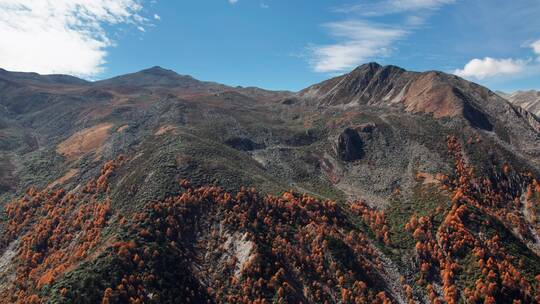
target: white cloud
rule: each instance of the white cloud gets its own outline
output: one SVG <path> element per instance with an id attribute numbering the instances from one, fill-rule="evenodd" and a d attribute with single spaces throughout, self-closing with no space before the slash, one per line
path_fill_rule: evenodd
<path id="1" fill-rule="evenodd" d="M 336 9 L 336 11 L 343 12 L 352 12 L 359 13 L 366 16 L 376 16 L 385 15 L 408 12 L 416 12 L 420 10 L 434 10 L 438 9 L 444 5 L 454 3 L 456 0 L 382 0 L 384 1 L 376 0 L 378 1 L 372 0 L 361 4 L 345 6 Z"/>
<path id="2" fill-rule="evenodd" d="M 497 77 L 501 79 L 505 76 L 515 76 L 520 77 L 540 74 L 540 39 L 532 43 L 529 41 L 522 45 L 522 47 L 531 48 L 534 54 L 534 57 L 529 56 L 525 58 L 518 59 L 512 58 L 501 59 L 488 57 L 481 59 L 472 59 L 465 65 L 463 69 L 456 69 L 453 73 L 459 76 L 467 78 L 472 78 L 480 80 Z"/>
<path id="3" fill-rule="evenodd" d="M 540 56 L 540 40 L 536 40 L 538 41 L 533 42 L 530 46 L 537 55 Z"/>
<path id="4" fill-rule="evenodd" d="M 158 14 L 154 14 L 154 16 L 153 16 L 155 20 L 161 20 L 161 18 Z"/>
<path id="5" fill-rule="evenodd" d="M 446 4 L 451 4 L 457 0 L 366 0 L 359 4 L 343 6 L 334 10 L 335 12 L 348 13 L 354 13 L 355 19 L 330 23 L 325 25 L 330 31 L 330 35 L 337 39 L 337 43 L 325 45 L 318 45 L 309 47 L 308 59 L 314 71 L 326 73 L 341 73 L 369 60 L 388 55 L 395 49 L 394 44 L 405 36 L 424 25 L 428 16 L 435 10 Z M 401 24 L 382 24 L 374 22 L 380 16 L 400 13 L 404 18 L 396 18 L 392 20 L 402 20 Z"/>
<path id="6" fill-rule="evenodd" d="M 57 0 L 51 1 L 39 0 L 0 0 L 0 67 L 10 70 L 21 71 L 33 71 L 46 74 L 51 73 L 63 73 L 86 77 L 91 77 L 102 72 L 107 53 L 106 49 L 114 45 L 103 28 L 103 24 L 133 24 L 138 27 L 147 19 L 137 14 L 142 8 L 138 0 Z"/>
<path id="7" fill-rule="evenodd" d="M 345 21 L 341 22 L 328 23 L 324 26 L 330 30 L 330 34 L 342 41 L 335 44 L 316 46 L 310 48 L 311 52 L 311 64 L 313 69 L 317 72 L 332 73 L 345 71 L 356 66 L 373 57 L 386 55 L 390 52 L 392 43 L 406 35 L 407 31 L 402 29 L 369 23 L 365 21 Z"/>
<path id="8" fill-rule="evenodd" d="M 457 75 L 466 78 L 475 78 L 480 80 L 497 76 L 505 76 L 518 74 L 524 71 L 527 65 L 527 61 L 512 59 L 497 59 L 489 57 L 486 57 L 482 59 L 473 59 L 466 64 L 463 69 L 458 69 L 453 72 Z"/>
<path id="9" fill-rule="evenodd" d="M 239 0 L 228 0 L 228 1 L 231 5 L 235 5 L 238 1 Z"/>

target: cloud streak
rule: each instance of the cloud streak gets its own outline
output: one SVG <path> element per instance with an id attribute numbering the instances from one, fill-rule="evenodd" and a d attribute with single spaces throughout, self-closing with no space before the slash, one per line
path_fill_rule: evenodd
<path id="1" fill-rule="evenodd" d="M 456 0 L 386 0 L 382 1 L 365 1 L 365 3 L 340 7 L 334 11 L 345 13 L 358 13 L 365 16 L 379 16 L 410 12 L 416 12 L 419 10 L 436 10 L 445 5 L 454 3 Z"/>
<path id="2" fill-rule="evenodd" d="M 57 73 L 63 73 L 86 77 L 92 77 L 102 72 L 108 48 L 114 45 L 104 29 L 104 25 L 132 24 L 141 31 L 146 19 L 138 14 L 143 9 L 138 0 L 65 0 L 45 1 L 23 0 L 0 0 L 0 58 L 0 66 L 9 70 L 22 71 L 33 71 L 44 74 Z"/>
<path id="3" fill-rule="evenodd" d="M 430 13 L 444 5 L 454 3 L 456 0 L 386 0 L 382 1 L 367 1 L 360 4 L 345 6 L 333 10 L 338 13 L 349 13 L 354 16 L 346 20 L 329 23 L 322 25 L 336 42 L 331 44 L 308 46 L 308 60 L 314 72 L 325 73 L 343 73 L 366 61 L 380 57 L 389 56 L 395 48 L 395 43 L 421 27 Z M 372 20 L 378 16 L 400 14 L 400 18 L 395 20 L 404 20 L 403 24 L 381 24 Z"/>
<path id="4" fill-rule="evenodd" d="M 352 20 L 348 21 L 329 23 L 323 26 L 329 30 L 331 36 L 343 40 L 343 42 L 327 45 L 316 46 L 311 48 L 311 64 L 314 71 L 318 72 L 329 73 L 347 70 L 372 57 L 387 55 L 390 51 L 391 45 L 397 40 L 403 37 L 408 33 L 404 30 L 383 25 L 378 25 L 363 21 L 358 21 Z"/>

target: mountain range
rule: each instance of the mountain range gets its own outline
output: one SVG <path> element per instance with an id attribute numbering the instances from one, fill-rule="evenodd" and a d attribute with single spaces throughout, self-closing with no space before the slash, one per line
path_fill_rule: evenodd
<path id="1" fill-rule="evenodd" d="M 296 92 L 270 91 L 253 87 L 234 87 L 203 81 L 158 67 L 91 83 L 68 75 L 43 75 L 0 70 L 0 203 L 4 211 L 0 224 L 0 303 L 514 303 L 540 302 L 540 128 L 538 92 L 505 95 L 440 71 L 416 72 L 370 62 L 342 75 Z"/>

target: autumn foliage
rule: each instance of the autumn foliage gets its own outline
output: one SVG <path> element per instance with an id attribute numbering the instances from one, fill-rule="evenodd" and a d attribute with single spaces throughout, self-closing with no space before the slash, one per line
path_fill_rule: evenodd
<path id="1" fill-rule="evenodd" d="M 69 303 L 86 303 L 88 294 L 103 304 L 122 303 L 371 303 L 381 304 L 403 302 L 410 304 L 428 300 L 432 303 L 534 303 L 540 301 L 540 274 L 531 275 L 526 263 L 533 262 L 514 256 L 502 238 L 492 231 L 506 232 L 526 248 L 532 248 L 540 230 L 540 185 L 531 173 L 516 173 L 507 162 L 493 168 L 492 174 L 480 178 L 463 154 L 463 148 L 455 136 L 447 139 L 448 150 L 454 161 L 454 173 L 436 175 L 441 189 L 448 196 L 450 204 L 422 216 L 413 215 L 403 228 L 414 245 L 404 251 L 392 242 L 396 233 L 387 211 L 373 207 L 361 200 L 343 204 L 289 191 L 278 196 L 261 194 L 254 188 L 242 188 L 234 194 L 215 186 L 194 186 L 187 180 L 179 180 L 181 191 L 162 200 L 149 202 L 131 213 L 116 209 L 110 197 L 112 179 L 125 160 L 123 156 L 105 163 L 98 177 L 71 191 L 30 188 L 24 196 L 5 205 L 6 219 L 0 241 L 1 248 L 16 248 L 18 254 L 14 260 L 15 278 L 4 303 L 43 303 L 50 299 L 44 290 L 54 290 L 56 298 Z M 99 282 L 90 289 L 86 282 L 63 280 L 70 271 L 90 266 L 86 262 L 99 262 L 106 266 L 91 279 Z M 404 254 L 402 267 L 416 270 L 397 278 L 388 272 L 389 261 L 383 252 Z M 464 283 L 464 276 L 474 277 L 473 282 Z"/>
<path id="2" fill-rule="evenodd" d="M 362 217 L 363 221 L 368 224 L 368 225 L 375 235 L 378 240 L 384 242 L 384 244 L 388 246 L 391 245 L 389 227 L 385 216 L 385 212 L 371 208 L 363 201 L 356 201 L 351 204 L 351 210 L 356 214 Z"/>
<path id="3" fill-rule="evenodd" d="M 460 298 L 469 303 L 532 303 L 538 300 L 538 290 L 518 269 L 524 263 L 508 253 L 498 235 L 488 237 L 474 231 L 483 226 L 489 227 L 496 221 L 516 233 L 518 237 L 526 241 L 528 234 L 525 218 L 521 212 L 521 196 L 525 194 L 513 189 L 524 189 L 529 182 L 527 197 L 532 198 L 531 190 L 537 182 L 525 175 L 519 176 L 513 175 L 508 165 L 504 164 L 498 174 L 482 180 L 475 176 L 474 169 L 466 163 L 462 153 L 462 148 L 456 137 L 450 136 L 448 140 L 448 148 L 455 160 L 455 176 L 446 184 L 446 188 L 451 192 L 452 208 L 444 214 L 442 222 L 436 228 L 433 222 L 433 217 L 412 217 L 405 227 L 412 235 L 416 241 L 415 251 L 417 255 L 420 274 L 417 284 L 425 286 L 429 299 L 434 303 L 458 303 Z M 464 270 L 462 261 L 469 254 L 473 256 L 480 275 L 472 288 L 465 288 L 462 292 L 456 284 L 456 275 Z M 433 283 L 439 283 L 443 286 L 441 295 L 433 287 Z"/>
<path id="4" fill-rule="evenodd" d="M 136 214 L 129 229 L 139 237 L 135 240 L 120 242 L 114 245 L 116 255 L 120 256 L 125 264 L 126 273 L 120 283 L 109 287 L 103 293 L 103 303 L 119 302 L 144 303 L 151 301 L 159 301 L 159 282 L 165 274 L 152 267 L 162 256 L 160 250 L 151 249 L 170 247 L 173 251 L 182 252 L 180 264 L 196 263 L 195 277 L 204 278 L 207 288 L 193 282 L 175 295 L 189 302 L 212 301 L 219 303 L 287 303 L 333 303 L 337 297 L 343 303 L 390 303 L 391 300 L 383 290 L 384 286 L 377 275 L 383 267 L 374 248 L 361 232 L 341 228 L 345 219 L 343 211 L 335 202 L 318 200 L 313 197 L 286 192 L 281 196 L 262 196 L 254 189 L 243 188 L 234 195 L 215 187 L 193 187 L 186 181 L 180 181 L 186 191 L 178 196 L 148 205 L 144 212 Z"/>
<path id="5" fill-rule="evenodd" d="M 43 301 L 38 295 L 41 288 L 54 283 L 56 278 L 73 268 L 79 263 L 87 258 L 101 243 L 101 231 L 106 226 L 112 214 L 111 203 L 108 197 L 100 200 L 96 196 L 108 190 L 108 179 L 113 174 L 114 170 L 124 158 L 120 157 L 107 163 L 102 170 L 98 182 L 92 181 L 86 186 L 84 193 L 77 194 L 69 193 L 62 189 L 54 190 L 47 189 L 40 191 L 30 187 L 24 197 L 9 203 L 4 207 L 8 218 L 1 241 L 3 248 L 15 240 L 19 241 L 16 262 L 16 277 L 13 288 L 9 296 L 5 301 L 13 303 L 38 303 Z"/>

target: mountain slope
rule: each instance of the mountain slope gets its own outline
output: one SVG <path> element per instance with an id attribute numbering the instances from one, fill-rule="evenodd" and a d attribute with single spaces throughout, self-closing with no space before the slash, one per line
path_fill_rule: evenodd
<path id="1" fill-rule="evenodd" d="M 0 288 L 5 303 L 95 303 L 162 302 L 259 303 L 349 303 L 466 302 L 533 303 L 540 292 L 534 277 L 540 274 L 539 202 L 540 127 L 537 117 L 482 87 L 440 72 L 409 72 L 397 67 L 370 63 L 344 75 L 295 93 L 236 87 L 200 81 L 157 67 L 99 82 L 5 72 L 0 79 L 0 187 L 5 214 L 1 227 Z"/>
<path id="2" fill-rule="evenodd" d="M 509 101 L 514 104 L 521 107 L 537 116 L 540 116 L 540 92 L 532 90 L 528 91 L 520 91 L 509 94 L 501 93 L 501 96 Z"/>

